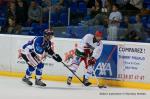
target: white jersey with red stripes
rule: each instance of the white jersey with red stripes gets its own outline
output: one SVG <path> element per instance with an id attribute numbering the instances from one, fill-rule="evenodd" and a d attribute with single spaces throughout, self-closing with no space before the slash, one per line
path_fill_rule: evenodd
<path id="1" fill-rule="evenodd" d="M 82 39 L 79 44 L 78 48 L 77 48 L 80 52 L 84 52 L 85 47 L 89 45 L 93 48 L 92 51 L 93 49 L 92 57 L 95 57 L 93 58 L 98 59 L 99 58 L 101 54 L 103 49 L 103 45 L 102 41 L 97 42 L 93 42 L 94 36 L 93 34 L 86 34 Z"/>

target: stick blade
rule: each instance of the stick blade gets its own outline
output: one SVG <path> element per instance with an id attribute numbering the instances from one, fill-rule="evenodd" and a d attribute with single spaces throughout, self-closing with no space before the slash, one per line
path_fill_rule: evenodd
<path id="1" fill-rule="evenodd" d="M 105 86 L 100 86 L 100 85 L 97 87 L 102 88 L 108 88 L 104 85 Z"/>
<path id="2" fill-rule="evenodd" d="M 87 82 L 89 83 L 84 83 L 85 86 L 89 86 L 93 83 Z"/>

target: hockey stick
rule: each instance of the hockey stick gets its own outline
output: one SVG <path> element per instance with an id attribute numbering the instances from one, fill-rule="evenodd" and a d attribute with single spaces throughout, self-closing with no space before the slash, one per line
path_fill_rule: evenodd
<path id="1" fill-rule="evenodd" d="M 66 68 L 72 72 L 83 85 L 87 86 L 91 85 L 88 83 L 84 83 L 73 71 L 63 62 L 61 62 Z"/>
<path id="2" fill-rule="evenodd" d="M 95 86 L 98 86 L 100 88 L 106 88 L 106 86 L 101 86 L 99 83 L 99 81 L 93 68 L 94 79 L 95 77 L 97 85 Z"/>
<path id="3" fill-rule="evenodd" d="M 66 68 L 67 67 L 76 77 L 83 83 L 83 82 L 72 70 L 71 71 L 69 67 L 71 66 L 69 65 L 67 65 L 62 62 Z M 97 82 L 97 87 L 100 88 L 106 88 L 103 86 L 99 86 L 99 82 L 97 77 L 96 76 L 96 75 L 94 69 L 93 70 L 94 74 L 95 76 L 94 76 Z M 88 85 L 84 85 L 86 86 L 90 85 L 89 83 Z"/>
<path id="4" fill-rule="evenodd" d="M 70 69 L 68 65 L 67 65 L 62 61 L 61 63 L 70 71 L 74 74 L 81 83 L 86 86 L 89 86 L 89 83 L 85 84 L 74 72 Z M 49 58 L 53 58 L 49 55 L 48 56 Z"/>

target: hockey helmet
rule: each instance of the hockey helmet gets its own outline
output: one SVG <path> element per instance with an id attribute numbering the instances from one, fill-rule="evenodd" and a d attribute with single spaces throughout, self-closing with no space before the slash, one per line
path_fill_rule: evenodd
<path id="1" fill-rule="evenodd" d="M 95 34 L 96 37 L 102 37 L 103 33 L 100 31 L 96 31 Z"/>
<path id="2" fill-rule="evenodd" d="M 45 29 L 43 34 L 44 36 L 48 36 L 52 35 L 53 37 L 54 33 L 52 29 Z"/>

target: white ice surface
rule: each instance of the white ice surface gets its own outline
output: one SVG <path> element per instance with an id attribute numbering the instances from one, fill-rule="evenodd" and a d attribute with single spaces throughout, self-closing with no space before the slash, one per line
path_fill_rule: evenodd
<path id="1" fill-rule="evenodd" d="M 131 89 L 123 88 L 115 88 L 109 87 L 104 89 L 100 89 L 96 87 L 84 87 L 80 84 L 74 84 L 70 87 L 65 84 L 65 83 L 60 82 L 56 82 L 44 81 L 47 83 L 47 87 L 42 88 L 34 85 L 31 87 L 26 85 L 22 82 L 20 78 L 1 77 L 0 78 L 0 99 L 135 99 L 133 98 L 140 99 L 150 99 L 150 91 L 144 90 Z M 127 95 L 126 93 L 133 94 L 139 93 L 143 93 L 146 95 Z M 112 93 L 120 93 L 123 95 L 108 95 L 111 94 Z M 102 93 L 107 94 L 107 95 L 101 95 Z"/>

